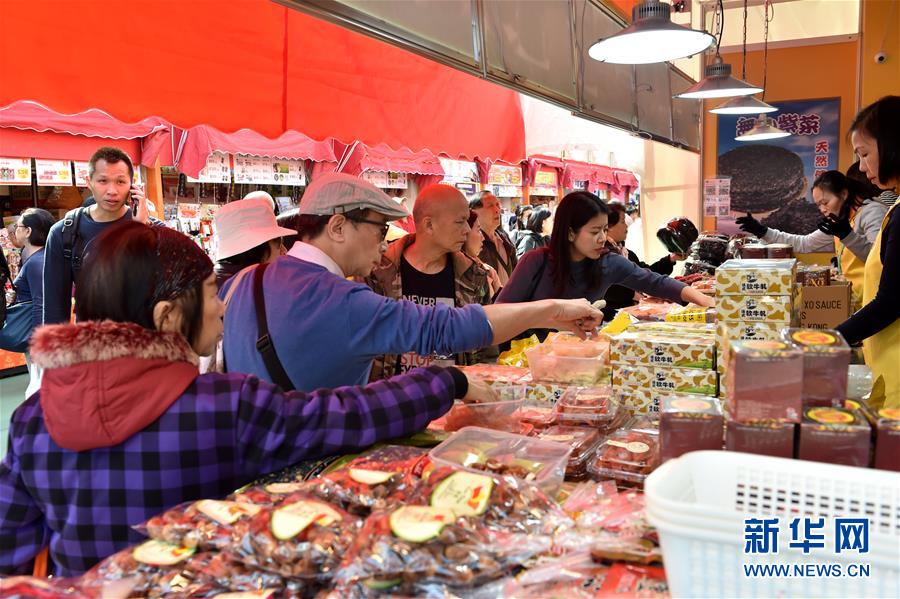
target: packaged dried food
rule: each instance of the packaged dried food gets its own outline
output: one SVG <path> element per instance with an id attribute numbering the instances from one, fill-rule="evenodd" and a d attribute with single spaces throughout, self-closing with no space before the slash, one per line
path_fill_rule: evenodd
<path id="1" fill-rule="evenodd" d="M 714 339 L 705 336 L 684 334 L 676 335 L 639 330 L 635 332 L 627 332 L 614 337 L 612 341 L 610 359 L 613 364 L 627 364 L 660 367 L 707 369 L 711 370 L 715 368 L 716 346 Z"/>
<path id="2" fill-rule="evenodd" d="M 804 407 L 827 406 L 841 407 L 847 395 L 848 369 L 851 357 L 851 349 L 838 331 L 823 329 L 789 329 L 784 332 L 784 340 L 797 346 L 803 353 L 803 388 L 802 395 Z"/>
<path id="3" fill-rule="evenodd" d="M 516 367 L 498 364 L 477 364 L 473 365 L 459 367 L 468 375 L 472 375 L 492 385 L 496 384 L 501 385 L 515 385 L 520 383 L 522 377 L 529 372 L 527 368 Z"/>
<path id="4" fill-rule="evenodd" d="M 490 597 L 504 597 L 520 599 L 541 599 L 554 598 L 579 599 L 592 599 L 600 589 L 610 567 L 596 562 L 588 551 L 579 551 L 556 558 L 544 560 L 518 575 L 509 579 L 500 592 L 496 592 Z"/>
<path id="5" fill-rule="evenodd" d="M 185 562 L 179 574 L 189 586 L 176 596 L 193 597 L 223 597 L 230 593 L 241 593 L 260 598 L 275 597 L 290 599 L 299 599 L 309 587 L 301 581 L 286 579 L 277 574 L 251 568 L 223 553 L 208 552 L 195 555 Z"/>
<path id="6" fill-rule="evenodd" d="M 800 435 L 798 449 L 798 458 L 808 460 L 862 467 L 867 467 L 870 461 L 871 429 L 863 417 L 849 410 L 829 407 L 812 407 L 805 409 L 800 427 Z"/>
<path id="7" fill-rule="evenodd" d="M 675 323 L 701 323 L 708 324 L 716 322 L 717 315 L 715 308 L 706 308 L 691 304 L 687 306 L 675 306 L 665 315 L 665 321 Z M 715 291 L 709 291 L 708 294 L 713 295 Z"/>
<path id="8" fill-rule="evenodd" d="M 797 260 L 793 259 L 785 260 L 743 260 L 728 260 L 716 269 L 716 288 L 717 296 L 736 295 L 792 295 L 794 287 Z"/>
<path id="9" fill-rule="evenodd" d="M 657 566 L 646 566 L 616 563 L 611 567 L 599 592 L 595 595 L 595 599 L 609 599 L 617 597 L 626 597 L 630 599 L 666 599 L 670 596 L 664 569 Z"/>
<path id="10" fill-rule="evenodd" d="M 343 469 L 355 468 L 360 469 L 402 473 L 412 472 L 416 465 L 428 452 L 428 448 L 405 445 L 389 445 L 377 446 L 353 458 Z"/>
<path id="11" fill-rule="evenodd" d="M 798 265 L 797 270 L 797 283 L 802 286 L 829 286 L 831 283 L 831 269 L 827 266 L 805 265 Z"/>
<path id="12" fill-rule="evenodd" d="M 588 481 L 579 483 L 571 492 L 562 504 L 563 510 L 577 521 L 582 512 L 596 508 L 600 501 L 608 499 L 613 496 L 617 495 L 618 491 L 614 481 L 608 480 L 606 481 Z"/>
<path id="13" fill-rule="evenodd" d="M 601 440 L 601 436 L 596 428 L 577 426 L 556 425 L 537 435 L 539 439 L 556 442 L 571 447 L 572 451 L 565 472 L 565 479 L 573 481 L 587 480 L 589 474 L 587 468 L 589 461 L 593 456 Z"/>
<path id="14" fill-rule="evenodd" d="M 13 576 L 5 578 L 0 578 L 0 597 L 11 599 L 62 599 L 66 598 L 79 599 L 88 597 L 77 588 L 79 581 L 75 579 L 45 578 L 30 576 Z"/>
<path id="15" fill-rule="evenodd" d="M 476 426 L 513 432 L 518 430 L 517 421 L 513 416 L 517 409 L 525 402 L 525 386 L 495 386 L 494 390 L 498 393 L 497 401 L 486 402 L 474 404 L 457 401 L 446 415 L 443 430 L 450 432 L 456 431 L 467 426 Z"/>
<path id="16" fill-rule="evenodd" d="M 260 511 L 261 506 L 248 502 L 226 501 L 205 499 L 194 502 L 184 503 L 148 520 L 144 525 L 136 528 L 143 531 L 152 538 L 176 545 L 205 550 L 220 549 L 232 543 L 235 535 L 242 536 L 250 519 Z"/>
<path id="17" fill-rule="evenodd" d="M 790 295 L 776 296 L 767 296 L 763 295 L 753 296 L 723 296 L 718 299 L 716 307 L 718 319 L 725 321 L 762 322 L 782 323 L 786 326 L 791 322 L 793 307 L 793 299 Z"/>
<path id="18" fill-rule="evenodd" d="M 557 404 L 557 419 L 560 424 L 573 425 L 580 425 L 597 427 L 610 422 L 615 418 L 620 408 L 617 401 L 613 397 L 613 389 L 608 386 L 600 386 L 596 387 L 571 387 L 563 395 Z"/>
<path id="19" fill-rule="evenodd" d="M 608 380 L 609 374 L 609 342 L 603 339 L 590 340 L 581 340 L 573 335 L 565 336 L 559 335 L 549 342 L 530 348 L 526 352 L 533 381 L 541 381 L 568 384 L 580 384 L 587 385 Z"/>
<path id="20" fill-rule="evenodd" d="M 471 471 L 513 476 L 536 485 L 553 497 L 563 480 L 565 469 L 571 449 L 558 444 L 524 436 L 477 427 L 466 427 L 433 449 L 429 455 L 437 466 L 461 467 Z"/>
<path id="21" fill-rule="evenodd" d="M 333 504 L 328 503 L 308 493 L 300 492 L 291 495 L 280 505 L 262 510 L 250 521 L 245 536 L 225 550 L 230 556 L 248 566 L 276 573 L 284 577 L 314 581 L 324 581 L 331 578 L 359 529 L 360 520 Z"/>
<path id="22" fill-rule="evenodd" d="M 879 469 L 896 471 L 900 471 L 900 409 L 894 408 L 884 408 L 876 412 L 876 438 L 874 467 Z"/>
<path id="23" fill-rule="evenodd" d="M 787 244 L 772 243 L 767 245 L 766 248 L 767 253 L 766 258 L 771 259 L 789 259 L 794 257 L 793 248 L 791 245 Z"/>
<path id="24" fill-rule="evenodd" d="M 659 465 L 660 454 L 659 436 L 648 431 L 628 430 L 616 431 L 603 442 L 597 452 L 596 457 L 588 467 L 596 480 L 613 479 L 620 483 L 627 483 L 641 485 L 646 477 Z"/>
<path id="25" fill-rule="evenodd" d="M 143 597 L 158 597 L 182 591 L 186 581 L 179 574 L 186 562 L 195 553 L 195 549 L 175 545 L 153 539 L 136 546 L 125 549 L 103 560 L 82 576 L 78 585 L 82 592 L 94 596 Z"/>
<path id="26" fill-rule="evenodd" d="M 613 372 L 613 385 L 616 389 L 629 390 L 647 390 L 659 393 L 681 393 L 714 396 L 718 395 L 718 377 L 716 371 L 687 368 L 670 368 L 633 365 L 617 365 Z"/>
<path id="27" fill-rule="evenodd" d="M 329 473 L 309 482 L 305 490 L 317 497 L 339 506 L 354 515 L 366 516 L 373 510 L 386 508 L 396 503 L 401 503 L 418 482 L 411 470 L 396 472 L 385 470 L 352 466 Z"/>
<path id="28" fill-rule="evenodd" d="M 742 259 L 764 259 L 768 258 L 767 244 L 763 243 L 755 243 L 751 244 L 746 244 L 741 247 L 739 256 L 738 257 Z"/>
<path id="29" fill-rule="evenodd" d="M 723 263 L 726 259 L 729 243 L 729 238 L 723 235 L 706 232 L 699 236 L 692 249 L 694 253 L 700 260 L 711 264 L 717 266 Z"/>
<path id="30" fill-rule="evenodd" d="M 521 423 L 530 425 L 536 430 L 542 430 L 556 423 L 557 416 L 555 407 L 551 405 L 545 405 L 541 406 L 533 405 L 524 405 L 517 410 L 515 416 Z"/>
<path id="31" fill-rule="evenodd" d="M 726 449 L 730 451 L 736 451 L 776 457 L 792 458 L 794 454 L 796 423 L 780 420 L 760 420 L 741 422 L 728 418 L 726 426 Z"/>
<path id="32" fill-rule="evenodd" d="M 673 307 L 677 305 L 673 303 L 643 302 L 633 306 L 622 307 L 618 312 L 623 312 L 642 322 L 664 322 L 666 316 Z"/>
<path id="33" fill-rule="evenodd" d="M 784 327 L 783 323 L 765 322 L 724 321 L 719 321 L 718 328 L 720 338 L 725 342 L 736 340 L 778 340 Z"/>
<path id="34" fill-rule="evenodd" d="M 693 396 L 670 395 L 662 398 L 660 409 L 660 428 L 661 458 L 663 462 L 680 456 L 691 451 L 706 450 L 719 450 L 723 449 L 724 417 L 718 399 Z"/>
<path id="35" fill-rule="evenodd" d="M 692 259 L 685 262 L 684 271 L 686 275 L 697 274 L 706 274 L 713 275 L 716 271 L 716 266 L 710 262 L 698 259 Z"/>
<path id="36" fill-rule="evenodd" d="M 729 413 L 735 420 L 742 421 L 766 419 L 785 420 L 796 422 L 800 420 L 802 407 L 803 365 L 803 354 L 792 345 L 779 341 L 752 341 L 732 341 L 730 345 L 727 390 Z"/>

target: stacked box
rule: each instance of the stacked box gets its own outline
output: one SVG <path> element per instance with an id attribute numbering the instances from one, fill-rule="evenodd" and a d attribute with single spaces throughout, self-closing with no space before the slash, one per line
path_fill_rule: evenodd
<path id="1" fill-rule="evenodd" d="M 716 271 L 717 315 L 717 339 L 719 346 L 717 371 L 724 376 L 729 362 L 728 349 L 732 341 L 763 340 L 779 340 L 782 330 L 789 327 L 794 319 L 795 303 L 794 295 L 797 265 L 794 259 L 775 260 L 737 259 L 725 261 Z"/>
<path id="2" fill-rule="evenodd" d="M 660 428 L 661 456 L 663 462 L 680 456 L 691 451 L 706 450 L 719 450 L 723 449 L 724 418 L 719 400 L 694 396 L 668 395 L 663 398 L 660 407 Z"/>
<path id="3" fill-rule="evenodd" d="M 825 329 L 789 329 L 783 332 L 783 339 L 794 345 L 803 352 L 804 369 L 803 374 L 803 407 L 827 406 L 842 407 L 847 395 L 848 372 L 851 356 L 851 348 L 838 331 Z"/>
<path id="4" fill-rule="evenodd" d="M 803 353 L 791 344 L 781 341 L 733 341 L 730 346 L 728 371 L 726 377 L 728 411 L 732 418 L 740 422 L 772 419 L 799 422 L 802 413 L 803 365 Z"/>

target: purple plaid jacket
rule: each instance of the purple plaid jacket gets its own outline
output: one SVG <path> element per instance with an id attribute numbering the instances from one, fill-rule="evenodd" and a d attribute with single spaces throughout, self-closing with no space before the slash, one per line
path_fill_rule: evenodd
<path id="1" fill-rule="evenodd" d="M 287 393 L 254 377 L 237 374 L 210 374 L 197 377 L 158 419 L 117 445 L 76 452 L 61 448 L 48 433 L 39 393 L 31 397 L 14 412 L 9 433 L 9 452 L 0 466 L 0 573 L 16 573 L 28 568 L 35 555 L 48 543 L 58 576 L 80 575 L 105 557 L 143 539 L 131 527 L 181 502 L 224 495 L 258 477 L 302 460 L 356 450 L 381 440 L 411 434 L 449 410 L 456 391 L 455 372 L 432 367 L 364 387 Z M 164 385 L 166 381 L 151 381 L 155 385 Z"/>

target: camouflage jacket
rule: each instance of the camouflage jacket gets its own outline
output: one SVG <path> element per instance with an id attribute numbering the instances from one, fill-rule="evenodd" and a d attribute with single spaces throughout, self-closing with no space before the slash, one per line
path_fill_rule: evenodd
<path id="1" fill-rule="evenodd" d="M 487 272 L 484 267 L 461 252 L 455 252 L 452 257 L 455 280 L 455 306 L 459 307 L 474 303 L 486 305 L 491 303 L 490 289 Z M 394 241 L 383 255 L 381 263 L 366 280 L 366 284 L 378 294 L 397 300 L 402 300 L 402 285 L 400 268 L 402 254 L 415 240 L 415 234 L 410 234 Z M 385 355 L 375 359 L 370 380 L 374 381 L 394 376 L 399 355 Z M 462 365 L 474 363 L 475 353 L 457 354 L 456 363 Z"/>

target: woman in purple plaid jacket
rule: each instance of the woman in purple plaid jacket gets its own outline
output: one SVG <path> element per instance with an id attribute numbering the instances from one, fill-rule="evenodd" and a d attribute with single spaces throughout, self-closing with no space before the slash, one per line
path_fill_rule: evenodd
<path id="1" fill-rule="evenodd" d="M 102 233 L 92 246 L 76 290 L 76 324 L 46 326 L 35 332 L 30 355 L 45 370 L 41 388 L 14 412 L 9 431 L 9 451 L 0 466 L 0 574 L 26 572 L 35 556 L 48 544 L 56 575 L 69 576 L 82 573 L 102 559 L 142 539 L 131 527 L 181 502 L 225 495 L 255 478 L 303 460 L 362 449 L 376 442 L 413 433 L 447 412 L 456 397 L 474 401 L 488 393 L 483 383 L 471 381 L 458 369 L 426 368 L 363 387 L 326 388 L 311 393 L 285 392 L 252 376 L 237 374 L 198 374 L 197 355 L 210 355 L 222 333 L 223 306 L 217 296 L 212 262 L 190 239 L 174 231 L 128 222 Z"/>

